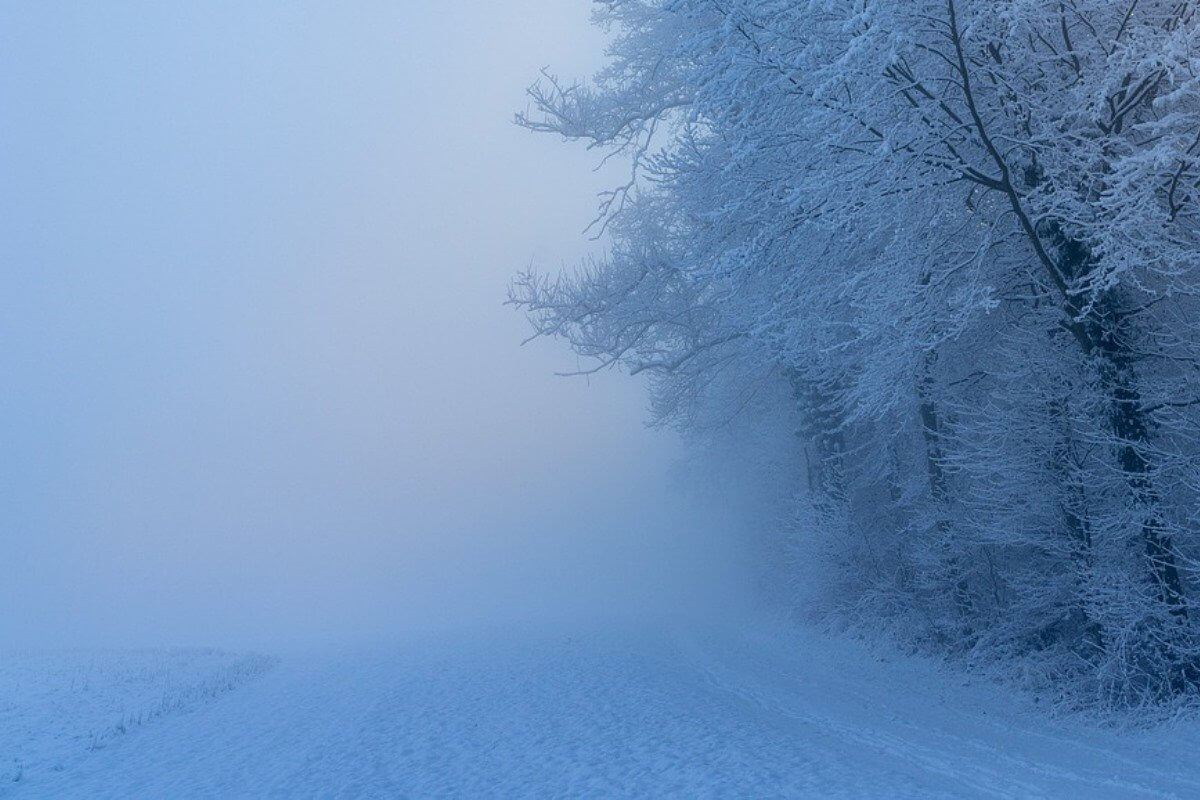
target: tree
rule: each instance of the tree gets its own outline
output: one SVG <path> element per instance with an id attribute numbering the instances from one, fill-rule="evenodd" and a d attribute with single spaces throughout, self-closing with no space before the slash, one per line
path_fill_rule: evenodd
<path id="1" fill-rule="evenodd" d="M 600 222 L 614 237 L 610 258 L 557 281 L 523 274 L 510 298 L 531 313 L 536 333 L 562 335 L 598 365 L 652 373 L 654 413 L 698 441 L 761 398 L 787 397 L 809 466 L 793 480 L 826 529 L 840 531 L 840 607 L 904 620 L 913 635 L 945 651 L 1040 665 L 1036 672 L 1073 695 L 1115 704 L 1187 695 L 1200 683 L 1200 641 L 1195 624 L 1197 413 L 1200 159 L 1200 99 L 1194 65 L 1199 24 L 1192 3 L 1173 0 L 932 0 L 793 3 L 782 0 L 609 0 L 598 5 L 597 20 L 614 32 L 611 63 L 591 84 L 566 87 L 548 77 L 530 91 L 536 111 L 518 121 L 630 159 L 632 180 L 603 198 Z"/>

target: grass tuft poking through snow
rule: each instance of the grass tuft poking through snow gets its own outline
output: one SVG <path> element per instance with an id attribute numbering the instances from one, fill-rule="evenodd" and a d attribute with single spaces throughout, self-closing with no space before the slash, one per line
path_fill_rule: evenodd
<path id="1" fill-rule="evenodd" d="M 114 738 L 126 735 L 166 715 L 192 710 L 264 673 L 274 665 L 274 659 L 262 656 L 230 653 L 214 649 L 174 648 L 135 650 L 74 650 L 0 653 L 0 798 L 13 786 L 47 773 L 64 771 L 73 762 L 105 748 Z"/>

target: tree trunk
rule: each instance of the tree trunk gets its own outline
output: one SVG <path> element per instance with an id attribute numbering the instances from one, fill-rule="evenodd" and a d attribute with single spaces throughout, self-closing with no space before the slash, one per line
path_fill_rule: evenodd
<path id="1" fill-rule="evenodd" d="M 1154 469 L 1146 452 L 1150 442 L 1151 429 L 1136 382 L 1132 353 L 1122 334 L 1122 321 L 1113 297 L 1102 298 L 1101 322 L 1090 325 L 1094 339 L 1100 381 L 1109 396 L 1111 404 L 1109 425 L 1118 444 L 1117 451 L 1118 462 L 1141 516 L 1141 536 L 1153 577 L 1163 601 L 1172 615 L 1186 620 L 1188 609 L 1173 543 L 1162 517 L 1161 498 L 1154 484 Z"/>
<path id="2" fill-rule="evenodd" d="M 963 634 L 969 642 L 975 636 L 972 619 L 975 605 L 972 598 L 967 574 L 959 554 L 954 552 L 951 540 L 953 533 L 947 517 L 947 507 L 950 497 L 948 482 L 945 472 L 942 433 L 942 423 L 934 397 L 933 371 L 937 361 L 937 351 L 931 349 L 925 353 L 917 387 L 918 407 L 926 449 L 926 466 L 938 540 L 941 546 L 950 551 L 946 561 L 950 571 L 955 609 L 963 626 Z"/>
<path id="3" fill-rule="evenodd" d="M 1151 576 L 1168 611 L 1174 617 L 1187 620 L 1189 612 L 1174 545 L 1163 518 L 1161 497 L 1154 483 L 1154 467 L 1147 453 L 1152 431 L 1137 384 L 1136 365 L 1137 356 L 1132 346 L 1133 332 L 1123 310 L 1120 295 L 1116 289 L 1106 289 L 1086 312 L 1073 298 L 1065 308 L 1073 333 L 1086 355 L 1094 359 L 1100 384 L 1110 403 L 1108 426 L 1116 442 L 1117 461 L 1141 518 L 1140 533 Z M 1078 280 L 1096 268 L 1095 259 L 1085 244 L 1064 236 L 1056 225 L 1049 230 L 1058 244 L 1059 267 L 1067 280 Z"/>
<path id="4" fill-rule="evenodd" d="M 847 492 L 844 461 L 845 439 L 837 399 L 815 381 L 806 380 L 798 370 L 790 370 L 789 375 L 793 396 L 804 412 L 804 429 L 801 433 L 805 446 L 809 488 L 818 504 L 827 506 L 826 511 L 831 512 L 844 505 L 847 499 Z"/>
<path id="5" fill-rule="evenodd" d="M 1076 593 L 1075 605 L 1069 612 L 1069 616 L 1079 619 L 1078 627 L 1084 639 L 1098 653 L 1104 652 L 1106 648 L 1103 628 L 1088 611 L 1086 597 L 1091 586 L 1094 557 L 1091 521 L 1088 515 L 1087 497 L 1078 475 L 1079 468 L 1075 454 L 1075 437 L 1070 420 L 1070 403 L 1068 395 L 1050 401 L 1048 412 L 1050 417 L 1061 422 L 1061 435 L 1051 457 L 1051 468 L 1062 486 L 1062 496 L 1059 502 L 1059 508 L 1071 551 L 1071 557 L 1076 575 Z"/>

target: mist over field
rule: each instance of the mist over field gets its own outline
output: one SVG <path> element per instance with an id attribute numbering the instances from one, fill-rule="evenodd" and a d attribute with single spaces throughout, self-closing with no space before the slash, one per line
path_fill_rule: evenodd
<path id="1" fill-rule="evenodd" d="M 1200 81 L 1200 6 L 1189 0 L 924 0 L 803 3 L 772 0 L 408 0 L 130 3 L 0 3 L 0 800 L 32 798 L 415 797 L 1200 798 Z"/>
<path id="2" fill-rule="evenodd" d="M 656 551 L 679 544 L 666 510 L 665 469 L 676 453 L 670 436 L 645 430 L 642 387 L 611 375 L 565 380 L 552 374 L 578 366 L 567 350 L 542 341 L 518 348 L 531 329 L 503 302 L 510 275 L 531 263 L 555 269 L 601 247 L 582 232 L 595 213 L 595 193 L 611 179 L 583 149 L 553 148 L 510 123 L 527 86 L 547 60 L 581 75 L 598 67 L 603 41 L 583 6 L 531 0 L 510 4 L 413 2 L 275 7 L 237 3 L 197 8 L 148 3 L 0 8 L 0 96 L 3 108 L 0 260 L 6 280 L 0 303 L 0 502 L 5 580 L 0 581 L 0 644 L 11 645 L 214 643 L 372 635 L 506 615 L 556 613 L 670 583 L 673 566 Z"/>

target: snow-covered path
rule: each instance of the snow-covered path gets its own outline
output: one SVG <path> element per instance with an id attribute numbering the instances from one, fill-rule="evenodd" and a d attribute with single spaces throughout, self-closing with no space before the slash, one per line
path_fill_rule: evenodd
<path id="1" fill-rule="evenodd" d="M 854 643 L 761 629 L 703 635 L 499 633 L 466 637 L 431 637 L 390 647 L 286 657 L 272 672 L 189 713 L 169 717 L 131 733 L 59 771 L 8 788 L 13 798 L 464 797 L 1040 797 L 1061 798 L 1200 797 L 1196 730 L 1180 727 L 1130 738 L 1051 722 L 998 689 L 954 684 L 927 663 L 886 658 Z"/>

